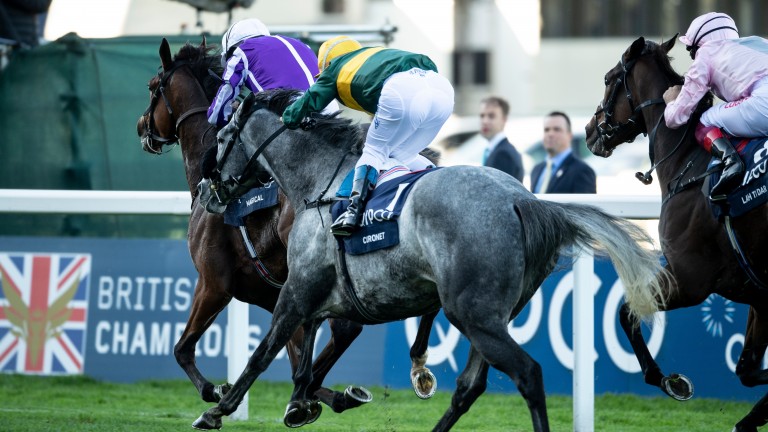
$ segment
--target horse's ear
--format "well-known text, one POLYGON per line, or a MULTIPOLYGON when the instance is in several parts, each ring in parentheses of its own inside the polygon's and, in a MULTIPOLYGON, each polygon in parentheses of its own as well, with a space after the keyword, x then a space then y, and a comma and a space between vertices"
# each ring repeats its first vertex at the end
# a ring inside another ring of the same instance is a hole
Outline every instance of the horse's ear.
POLYGON ((255 93, 249 93, 244 99, 241 103, 236 113, 236 120, 238 127, 242 128, 253 110, 254 105, 256 100, 255 93))
POLYGON ((172 60, 169 43, 166 38, 163 38, 159 49, 159 53, 161 61, 162 66, 164 70, 169 70, 172 66, 172 60))
POLYGON ((666 53, 669 53, 673 47, 680 33, 676 33, 671 39, 666 42, 662 43, 661 46, 662 50, 666 53))
POLYGON ((627 53, 627 60, 638 58, 642 53, 645 47, 645 41, 644 37, 640 37, 633 42, 629 49, 627 53))
POLYGON ((200 45, 200 48, 204 50, 205 50, 206 46, 206 38, 204 34, 202 37, 202 41, 200 45))

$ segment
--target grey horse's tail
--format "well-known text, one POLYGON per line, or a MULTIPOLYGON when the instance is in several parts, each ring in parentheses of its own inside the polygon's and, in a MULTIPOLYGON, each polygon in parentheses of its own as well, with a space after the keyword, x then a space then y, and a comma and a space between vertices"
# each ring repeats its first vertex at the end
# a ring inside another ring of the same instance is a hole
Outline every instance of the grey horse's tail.
POLYGON ((518 202, 516 206, 523 222, 526 253, 526 257, 539 257, 549 263, 560 254, 568 254, 566 247, 574 245, 592 247, 596 253, 604 252, 609 256, 625 288, 625 300, 635 318, 648 318, 663 306, 662 284, 669 274, 661 266, 657 252, 642 245, 652 246, 652 239, 640 228, 628 221, 612 216, 593 206, 563 203, 531 199, 518 202))

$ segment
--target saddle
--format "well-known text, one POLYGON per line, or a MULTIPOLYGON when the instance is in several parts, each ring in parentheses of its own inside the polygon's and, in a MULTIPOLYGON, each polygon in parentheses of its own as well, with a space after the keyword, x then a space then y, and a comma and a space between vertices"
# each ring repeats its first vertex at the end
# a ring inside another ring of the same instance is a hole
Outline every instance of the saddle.
MULTIPOLYGON (((722 221, 725 216, 736 217, 744 214, 751 210, 764 204, 768 201, 768 154, 768 138, 763 137, 754 139, 731 138, 731 143, 738 152, 745 164, 745 174, 740 186, 729 192, 726 200, 715 202, 710 202, 710 206, 715 218, 722 221)), ((703 192, 708 196, 709 190, 717 183, 722 173, 718 171, 709 176, 709 181, 705 182, 703 192)), ((707 169, 713 168, 716 164, 721 163, 718 159, 713 157, 707 169)))
MULTIPOLYGON (((341 249, 351 255, 359 255, 397 245, 399 241, 399 234, 397 219, 414 184, 424 176, 441 168, 438 167, 414 172, 402 172, 384 177, 389 171, 381 175, 375 189, 370 193, 369 198, 364 204, 364 211, 360 229, 355 231, 352 235, 337 239, 341 249)), ((332 205, 330 210, 333 221, 346 210, 349 204, 349 200, 339 200, 332 205)), ((347 176, 336 196, 344 196, 345 190, 348 197, 351 187, 351 176, 347 176), (348 178, 349 186, 345 189, 348 178)))

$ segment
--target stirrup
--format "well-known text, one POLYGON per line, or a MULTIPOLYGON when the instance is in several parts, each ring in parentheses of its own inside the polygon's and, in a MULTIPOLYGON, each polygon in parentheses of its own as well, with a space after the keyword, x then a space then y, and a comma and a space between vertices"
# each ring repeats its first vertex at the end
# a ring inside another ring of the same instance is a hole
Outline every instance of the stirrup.
POLYGON ((330 228, 331 233, 335 236, 351 236, 352 232, 356 230, 356 226, 345 223, 346 219, 354 215, 349 214, 349 211, 347 210, 338 217, 333 223, 330 228))

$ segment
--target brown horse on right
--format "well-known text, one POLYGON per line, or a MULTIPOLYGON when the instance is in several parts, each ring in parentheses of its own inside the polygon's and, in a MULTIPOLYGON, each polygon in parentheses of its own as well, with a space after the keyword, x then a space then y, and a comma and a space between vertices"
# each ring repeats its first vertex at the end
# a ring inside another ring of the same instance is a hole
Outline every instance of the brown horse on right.
MULTIPOLYGON (((223 217, 206 212, 197 202, 197 186, 201 178, 201 162, 206 151, 216 147, 216 130, 207 123, 205 113, 220 83, 208 70, 221 76, 220 58, 208 54, 213 47, 186 45, 172 58, 168 42, 163 38, 159 52, 162 66, 157 76, 149 80, 150 106, 138 120, 137 129, 144 151, 160 155, 164 146, 180 142, 189 186, 193 202, 188 235, 190 253, 199 275, 187 324, 173 351, 177 361, 187 374, 205 402, 218 402, 231 385, 213 385, 198 369, 195 360, 195 345, 220 313, 233 298, 273 312, 280 290, 280 282, 287 278, 287 255, 286 246, 294 215, 291 205, 281 192, 277 206, 259 211, 245 218, 245 227, 252 249, 257 252, 259 262, 255 263, 246 247, 241 232, 237 228, 225 225, 223 217)), ((327 373, 362 330, 362 325, 347 320, 331 319, 329 323, 332 335, 330 340, 313 365, 314 382, 318 383, 316 397, 338 413, 370 401, 372 394, 362 387, 350 386, 342 393, 320 386, 327 373)), ((422 399, 431 396, 436 386, 434 375, 425 367, 429 334, 434 316, 422 318, 417 338, 411 350, 412 368, 411 376, 415 391, 422 399)), ((292 370, 296 371, 304 332, 300 328, 286 346, 292 370)), ((321 415, 318 404, 314 417, 321 415)))
MULTIPOLYGON (((716 293, 730 300, 750 306, 744 346, 735 371, 744 386, 751 387, 768 383, 768 370, 762 369, 762 360, 768 344, 768 290, 760 287, 768 282, 768 244, 765 233, 768 220, 768 206, 764 205, 731 220, 732 228, 753 273, 752 277, 740 266, 725 227, 713 216, 708 199, 700 190, 711 157, 696 141, 693 131, 702 111, 713 104, 711 96, 703 100, 688 126, 675 130, 668 128, 663 120, 664 107, 662 95, 669 86, 683 84, 683 78, 672 69, 668 54, 674 45, 676 37, 660 45, 640 37, 624 52, 618 64, 605 75, 605 93, 598 110, 586 128, 588 146, 595 155, 609 157, 615 148, 625 142, 630 142, 641 133, 649 133, 653 167, 657 172, 663 198, 659 227, 661 246, 668 263, 667 268, 672 276, 670 284, 665 284, 665 311, 700 304, 711 294, 716 293)), ((646 383, 659 387, 668 395, 678 400, 687 400, 692 396, 693 386, 686 377, 678 374, 664 375, 650 353, 639 328, 631 324, 626 306, 620 310, 620 322, 629 339, 640 364, 646 383)), ((753 431, 768 422, 768 394, 759 400, 750 412, 735 425, 734 431, 742 432, 753 431)), ((646 184, 651 182, 650 172, 637 174, 646 184)))

